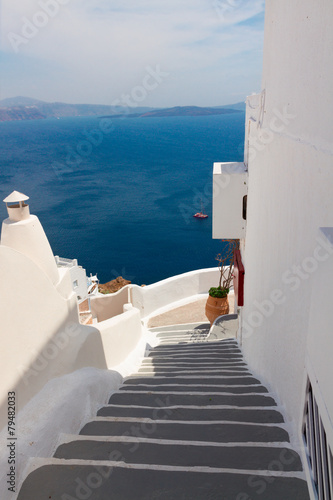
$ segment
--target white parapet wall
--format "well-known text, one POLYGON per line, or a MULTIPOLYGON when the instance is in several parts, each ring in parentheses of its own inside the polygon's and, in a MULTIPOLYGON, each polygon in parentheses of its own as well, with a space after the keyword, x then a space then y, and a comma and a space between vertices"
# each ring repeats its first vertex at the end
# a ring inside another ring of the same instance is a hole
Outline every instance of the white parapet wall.
MULTIPOLYGON (((19 458, 16 476, 18 487, 26 475, 26 470, 29 466, 29 459, 36 457, 50 457, 61 442, 63 434, 78 434, 84 424, 95 417, 98 408, 107 403, 112 392, 117 390, 125 377, 138 369, 146 347, 139 311, 128 304, 123 314, 99 323, 97 328, 72 324, 67 339, 70 345, 66 345, 66 329, 61 337, 51 339, 39 356, 39 364, 41 371, 37 373, 29 372, 26 382, 36 389, 36 374, 42 387, 24 406, 18 414, 16 420, 19 430, 19 458), (58 367, 59 376, 48 378, 52 365, 58 367), (54 360, 46 360, 45 355, 53 350, 57 355, 54 360), (57 343, 61 338, 63 342, 62 349, 56 350, 57 343)), ((6 474, 8 466, 7 439, 7 426, 0 434, 0 485, 4 494, 3 500, 11 500, 12 496, 6 494, 6 474)), ((18 400, 22 396, 23 384, 21 389, 15 391, 18 400)))
POLYGON ((191 297, 201 294, 207 293, 210 288, 218 285, 220 273, 217 267, 193 271, 172 277, 144 287, 133 285, 131 289, 131 301, 134 307, 139 309, 142 319, 161 309, 186 299, 191 299, 191 297))
POLYGON ((96 317, 98 322, 104 321, 108 319, 123 313, 123 306, 129 302, 129 293, 130 285, 128 285, 116 292, 104 295, 92 296, 90 297, 91 311, 94 317, 96 317))
POLYGON ((97 408, 106 403, 111 392, 119 388, 123 377, 135 370, 145 351, 145 341, 139 311, 130 305, 125 306, 125 312, 94 326, 79 325, 77 301, 74 291, 66 297, 70 281, 69 270, 61 270, 61 291, 37 264, 27 256, 7 246, 0 245, 0 294, 3 299, 0 303, 1 328, 0 333, 1 346, 0 359, 2 386, 0 397, 0 481, 1 491, 6 492, 6 476, 8 464, 7 442, 8 432, 8 395, 12 395, 15 403, 16 423, 19 430, 19 460, 17 472, 18 483, 24 475, 24 468, 29 457, 46 457, 52 455, 59 439, 60 432, 77 434, 85 422, 95 416, 97 408))
MULTIPOLYGON (((14 391, 17 395, 18 412, 40 392, 47 383, 53 379, 72 373, 85 367, 91 367, 101 370, 111 369, 124 361, 135 349, 142 336, 142 328, 139 311, 133 309, 106 321, 102 321, 94 327, 79 325, 77 301, 73 291, 69 297, 64 297, 43 270, 27 256, 7 246, 0 245, 0 291, 3 299, 0 305, 1 326, 0 333, 1 344, 0 363, 3 389, 0 398, 0 428, 5 427, 7 411, 7 394, 14 391)), ((65 282, 69 278, 65 273, 61 279, 65 282)))
POLYGON ((97 324, 96 326, 100 332, 107 368, 111 369, 120 364, 126 361, 126 359, 134 350, 140 341, 142 336, 142 327, 141 323, 140 312, 130 304, 125 306, 124 313, 97 324))

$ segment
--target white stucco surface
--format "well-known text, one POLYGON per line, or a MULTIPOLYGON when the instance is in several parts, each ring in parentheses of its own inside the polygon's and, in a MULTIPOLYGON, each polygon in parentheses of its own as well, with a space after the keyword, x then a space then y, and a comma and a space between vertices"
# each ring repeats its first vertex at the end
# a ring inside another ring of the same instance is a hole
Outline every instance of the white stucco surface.
POLYGON ((129 303, 129 290, 132 285, 127 285, 118 291, 114 293, 104 295, 100 295, 90 298, 91 308, 92 313, 94 317, 96 317, 99 322, 104 321, 108 319, 117 315, 122 314, 124 304, 129 303))
POLYGON ((329 442, 333 444, 333 392, 332 388, 333 370, 332 356, 333 350, 333 309, 332 305, 333 291, 333 286, 332 282, 333 274, 333 227, 318 229, 318 238, 327 242, 326 253, 327 258, 325 258, 325 253, 321 252, 322 263, 311 277, 311 302, 309 314, 309 324, 306 348, 306 371, 311 383, 314 396, 319 407, 319 412, 324 424, 327 433, 329 437, 329 442))
POLYGON ((82 266, 76 265, 69 269, 70 274, 72 283, 72 288, 75 293, 77 297, 78 303, 80 304, 87 299, 88 295, 88 291, 86 271, 82 266))
POLYGON ((2 278, 0 282, 0 296, 6 299, 0 302, 1 329, 0 334, 1 341, 0 362, 2 372, 1 427, 4 425, 6 412, 6 396, 8 391, 13 391, 16 387, 21 393, 19 404, 23 406, 45 383, 49 379, 60 374, 66 363, 66 352, 77 351, 73 339, 76 333, 72 326, 78 321, 77 305, 74 293, 67 301, 60 295, 49 278, 34 262, 24 255, 8 247, 0 245, 0 273, 2 278), (58 335, 60 343, 65 341, 69 347, 64 352, 55 345, 51 347, 47 344, 58 335), (47 359, 54 356, 57 348, 62 354, 62 364, 56 366, 54 359, 47 359), (44 348, 51 348, 43 353, 44 348), (43 376, 38 376, 41 371, 43 376))
POLYGON ((92 367, 103 370, 110 369, 126 361, 127 357, 137 348, 142 337, 142 328, 139 311, 131 308, 122 315, 97 324, 99 328, 79 325, 77 300, 74 292, 68 293, 71 283, 69 273, 63 272, 57 288, 43 270, 32 260, 22 253, 7 246, 0 245, 0 294, 7 299, 0 302, 1 329, 0 334, 2 348, 0 354, 2 386, 0 406, 0 429, 7 423, 7 393, 15 391, 17 396, 16 412, 22 410, 44 387, 51 380, 74 372, 85 367, 92 367))
MULTIPOLYGON (((307 341, 312 303, 318 291, 311 285, 313 279, 326 271, 328 265, 317 257, 328 252, 324 244, 317 240, 319 226, 333 226, 333 164, 331 133, 333 129, 333 115, 331 111, 332 96, 333 62, 330 48, 333 44, 333 3, 327 1, 315 2, 311 0, 279 1, 267 0, 266 5, 266 25, 263 80, 264 95, 258 101, 259 111, 246 114, 257 120, 246 124, 246 130, 250 132, 246 140, 249 174, 248 211, 245 250, 243 257, 245 268, 245 303, 242 313, 242 342, 247 361, 276 392, 281 403, 285 405, 287 417, 293 422, 296 430, 300 427, 307 341)), ((320 337, 314 338, 311 350, 319 351, 315 347, 320 337)), ((327 310, 317 302, 323 315, 327 315, 327 310)))
POLYGON ((246 220, 243 217, 243 200, 247 193, 247 186, 248 176, 244 163, 214 163, 213 176, 213 239, 240 239, 245 237, 246 220))
MULTIPOLYGON (((18 454, 17 487, 24 478, 29 467, 29 459, 36 457, 51 457, 57 447, 63 441, 62 434, 78 434, 80 430, 87 422, 96 417, 97 410, 107 402, 111 394, 118 389, 124 378, 136 371, 140 367, 148 343, 154 342, 147 331, 138 341, 134 348, 128 343, 127 355, 117 364, 103 370, 91 367, 82 368, 72 373, 55 378, 46 383, 42 390, 34 396, 18 415, 17 422, 17 431, 18 439, 17 446, 18 454)), ((0 487, 2 492, 1 500, 11 500, 15 497, 11 494, 6 495, 6 477, 8 453, 6 447, 7 434, 6 429, 0 434, 0 487)), ((113 344, 113 348, 117 352, 117 344, 113 344)))
POLYGON ((135 349, 142 337, 143 332, 141 323, 140 312, 129 304, 129 308, 124 313, 97 324, 96 327, 99 330, 107 367, 110 369, 119 364, 125 362, 129 354, 135 349))
POLYGON ((59 280, 59 275, 52 250, 45 233, 38 218, 34 215, 30 215, 29 218, 16 222, 9 219, 3 220, 1 235, 1 245, 7 246, 20 252, 28 257, 40 267, 49 278, 53 284, 57 284, 59 280))
MULTIPOLYGON (((72 374, 56 378, 47 383, 40 393, 33 398, 19 414, 17 420, 17 433, 18 437, 17 448, 18 452, 17 459, 17 487, 24 476, 24 470, 28 466, 29 457, 50 457, 54 453, 61 433, 78 433, 85 423, 96 416, 97 409, 107 401, 110 394, 120 386, 123 377, 115 371, 99 370, 92 368, 84 368, 72 374)), ((7 434, 5 430, 0 436, 1 449, 0 456, 0 474, 1 496, 2 500, 8 499, 12 500, 13 494, 7 491, 5 474, 8 470, 8 452, 6 448, 7 434)))
POLYGON ((160 313, 166 310, 183 304, 178 301, 186 300, 200 294, 207 293, 210 287, 217 286, 219 278, 219 271, 217 267, 216 268, 202 269, 178 275, 145 287, 141 287, 133 285, 131 291, 132 303, 134 307, 138 308, 141 314, 141 318, 145 318, 156 312, 160 313))

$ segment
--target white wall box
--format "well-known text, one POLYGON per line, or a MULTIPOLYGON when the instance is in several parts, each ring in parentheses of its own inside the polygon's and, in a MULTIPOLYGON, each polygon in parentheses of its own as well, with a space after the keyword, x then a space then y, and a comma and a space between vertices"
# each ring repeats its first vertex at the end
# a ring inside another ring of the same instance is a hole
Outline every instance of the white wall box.
POLYGON ((213 178, 213 239, 241 239, 245 237, 246 219, 246 203, 248 174, 244 163, 214 163, 213 178))

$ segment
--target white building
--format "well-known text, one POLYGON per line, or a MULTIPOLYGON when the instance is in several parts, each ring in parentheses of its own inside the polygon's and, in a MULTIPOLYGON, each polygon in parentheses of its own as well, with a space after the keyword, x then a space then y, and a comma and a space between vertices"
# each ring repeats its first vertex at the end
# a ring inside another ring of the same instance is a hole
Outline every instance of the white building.
POLYGON ((80 304, 85 301, 88 297, 88 281, 86 271, 83 267, 78 265, 77 259, 69 259, 57 256, 55 256, 56 263, 58 268, 65 268, 69 269, 72 283, 73 290, 77 296, 78 304, 80 304))
POLYGON ((313 478, 320 498, 330 498, 328 488, 332 495, 333 397, 331 382, 333 375, 333 309, 331 304, 333 297, 333 112, 333 61, 332 57, 333 37, 333 4, 330 0, 308 1, 267 0, 266 5, 266 17, 262 92, 247 99, 245 162, 248 173, 247 225, 245 238, 238 230, 232 236, 228 231, 230 212, 224 221, 225 212, 219 211, 220 198, 231 197, 230 204, 237 198, 238 209, 232 211, 235 229, 242 222, 243 178, 236 172, 228 179, 222 179, 226 185, 225 189, 216 190, 214 225, 218 236, 242 238, 242 257, 245 270, 245 284, 244 307, 240 309, 241 321, 239 338, 248 361, 276 392, 292 424, 309 464, 307 477, 313 478), (239 186, 232 193, 228 187, 234 183, 239 186))

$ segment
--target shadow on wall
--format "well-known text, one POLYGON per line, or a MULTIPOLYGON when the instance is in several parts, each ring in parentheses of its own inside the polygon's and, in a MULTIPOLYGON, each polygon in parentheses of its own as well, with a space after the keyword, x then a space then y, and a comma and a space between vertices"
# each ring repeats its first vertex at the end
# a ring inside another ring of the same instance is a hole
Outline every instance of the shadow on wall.
MULTIPOLYGON (((16 379, 12 385, 7 386, 8 392, 15 392, 16 398, 16 414, 52 379, 71 373, 82 368, 89 367, 107 370, 107 364, 100 332, 95 327, 84 326, 74 322, 65 321, 48 336, 48 340, 37 348, 31 343, 24 355, 26 360, 17 365, 13 364, 12 379, 16 379)), ((7 391, 0 405, 0 415, 1 429, 7 424, 7 391)))

